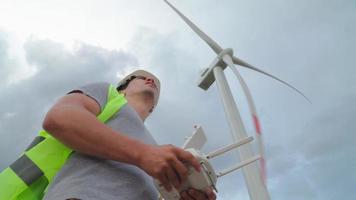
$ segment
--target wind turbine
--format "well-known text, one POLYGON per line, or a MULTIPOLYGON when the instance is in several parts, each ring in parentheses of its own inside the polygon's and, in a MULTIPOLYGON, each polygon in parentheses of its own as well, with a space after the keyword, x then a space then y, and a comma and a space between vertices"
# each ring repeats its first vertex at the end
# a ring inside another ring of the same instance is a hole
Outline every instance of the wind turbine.
MULTIPOLYGON (((250 198, 253 200, 265 200, 270 199, 265 183, 265 165, 263 145, 259 121, 255 106, 250 92, 248 87, 244 80, 237 70, 235 64, 245 67, 263 74, 272 78, 286 85, 304 97, 309 103, 310 101, 304 94, 294 87, 286 82, 264 71, 259 69, 237 57, 233 55, 233 50, 229 48, 224 49, 194 24, 170 3, 166 0, 164 0, 193 30, 198 36, 206 42, 217 55, 209 67, 204 70, 201 74, 198 86, 205 90, 209 88, 212 83, 216 80, 219 92, 233 137, 235 141, 246 140, 247 136, 246 132, 230 89, 223 71, 228 65, 231 69, 238 79, 246 96, 255 127, 256 135, 260 153, 260 172, 256 163, 252 163, 243 167, 242 169, 247 186, 250 198)), ((248 143, 238 149, 240 158, 243 162, 255 157, 251 145, 248 143)))

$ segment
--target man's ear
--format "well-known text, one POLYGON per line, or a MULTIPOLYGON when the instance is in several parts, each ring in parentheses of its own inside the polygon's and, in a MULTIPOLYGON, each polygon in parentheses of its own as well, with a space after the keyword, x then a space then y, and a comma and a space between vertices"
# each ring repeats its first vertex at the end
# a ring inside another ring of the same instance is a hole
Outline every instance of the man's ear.
POLYGON ((123 94, 126 98, 126 94, 125 90, 120 90, 119 93, 123 94))
POLYGON ((149 111, 149 113, 152 113, 154 108, 153 106, 149 111))

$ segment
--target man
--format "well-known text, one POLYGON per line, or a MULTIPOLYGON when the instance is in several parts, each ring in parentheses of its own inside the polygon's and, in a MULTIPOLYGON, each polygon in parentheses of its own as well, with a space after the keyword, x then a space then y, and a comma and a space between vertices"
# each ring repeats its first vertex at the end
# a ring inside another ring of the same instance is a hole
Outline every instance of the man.
MULTIPOLYGON (((109 83, 97 83, 85 86, 71 92, 59 100, 48 112, 43 123, 43 128, 63 143, 75 150, 75 151, 57 175, 43 199, 52 200, 79 199, 87 200, 96 199, 109 200, 113 199, 134 200, 158 200, 158 195, 152 181, 152 177, 159 180, 167 190, 171 190, 173 186, 177 188, 187 179, 187 165, 193 166, 196 170, 200 170, 200 166, 197 160, 188 152, 171 145, 158 146, 146 128, 143 123, 157 105, 160 91, 160 82, 153 74, 142 70, 137 70, 126 77, 120 82, 117 90, 125 96, 127 103, 105 125, 96 119, 105 106, 109 83)), ((182 193, 182 199, 190 200, 217 199, 211 189, 203 192, 191 189, 182 193)))

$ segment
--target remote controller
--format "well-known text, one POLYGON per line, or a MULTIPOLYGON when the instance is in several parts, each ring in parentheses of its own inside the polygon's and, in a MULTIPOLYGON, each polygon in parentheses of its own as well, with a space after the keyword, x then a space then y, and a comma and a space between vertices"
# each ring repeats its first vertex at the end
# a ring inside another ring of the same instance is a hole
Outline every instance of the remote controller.
POLYGON ((216 190, 215 186, 217 181, 217 177, 215 172, 212 167, 205 155, 204 155, 197 150, 193 148, 186 149, 186 151, 188 151, 200 162, 201 168, 200 172, 196 171, 194 167, 190 166, 188 168, 188 176, 187 181, 183 183, 179 191, 177 191, 177 189, 173 187, 171 191, 167 191, 161 183, 157 180, 154 181, 156 186, 158 189, 164 200, 179 200, 180 198, 180 192, 186 190, 190 188, 193 188, 199 190, 204 191, 208 188, 211 187, 216 190))

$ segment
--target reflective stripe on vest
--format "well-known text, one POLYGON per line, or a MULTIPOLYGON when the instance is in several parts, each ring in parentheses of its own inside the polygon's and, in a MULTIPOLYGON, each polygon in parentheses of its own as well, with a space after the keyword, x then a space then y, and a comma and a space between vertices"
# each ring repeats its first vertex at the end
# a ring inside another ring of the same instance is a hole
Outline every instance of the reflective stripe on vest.
MULTIPOLYGON (((0 173, 0 200, 39 200, 43 197, 46 187, 53 179, 56 174, 65 163, 69 157, 73 150, 67 147, 53 137, 48 132, 41 130, 38 135, 26 150, 24 154, 6 169, 0 173)), ((124 106, 127 102, 124 96, 118 92, 114 86, 110 85, 108 89, 108 93, 107 102, 102 111, 97 117, 98 120, 104 123, 108 120, 124 106)))
POLYGON ((43 172, 26 154, 22 155, 22 156, 9 166, 11 170, 15 172, 17 176, 21 178, 28 186, 30 185, 43 175, 45 174, 43 172))
POLYGON ((42 136, 38 136, 36 137, 35 137, 33 141, 31 143, 26 149, 25 151, 27 151, 38 144, 46 138, 42 136))

